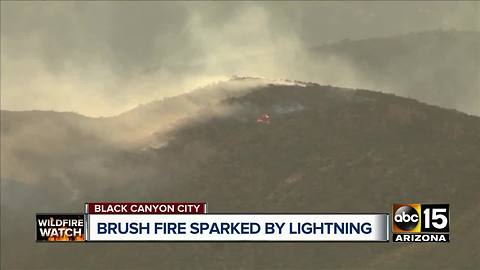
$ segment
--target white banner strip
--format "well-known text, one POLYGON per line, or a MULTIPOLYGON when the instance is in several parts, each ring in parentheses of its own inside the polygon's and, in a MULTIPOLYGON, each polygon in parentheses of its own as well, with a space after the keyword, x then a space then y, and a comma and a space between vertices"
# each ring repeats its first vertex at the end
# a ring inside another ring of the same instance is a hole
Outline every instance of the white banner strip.
POLYGON ((218 214, 154 215, 126 214, 122 215, 106 214, 89 214, 87 221, 88 230, 87 241, 389 241, 389 235, 388 214, 218 214))

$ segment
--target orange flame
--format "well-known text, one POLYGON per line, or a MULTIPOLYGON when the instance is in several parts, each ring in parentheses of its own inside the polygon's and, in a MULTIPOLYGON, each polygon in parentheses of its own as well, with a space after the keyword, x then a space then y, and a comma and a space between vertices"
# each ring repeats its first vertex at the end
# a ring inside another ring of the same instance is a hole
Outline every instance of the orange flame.
POLYGON ((48 239, 48 241, 84 241, 85 239, 83 234, 81 235, 73 236, 69 236, 65 233, 67 228, 68 227, 62 227, 62 229, 64 229, 60 234, 59 236, 50 236, 48 239))

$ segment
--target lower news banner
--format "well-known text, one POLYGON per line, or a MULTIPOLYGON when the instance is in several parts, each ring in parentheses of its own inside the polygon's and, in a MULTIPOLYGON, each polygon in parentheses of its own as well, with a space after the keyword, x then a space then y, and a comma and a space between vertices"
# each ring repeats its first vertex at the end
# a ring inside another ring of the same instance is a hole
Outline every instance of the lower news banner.
POLYGON ((84 214, 36 214, 36 242, 70 242, 85 241, 85 233, 84 214))
POLYGON ((202 215, 194 214, 168 215, 122 214, 87 214, 87 241, 236 241, 304 241, 308 242, 323 241, 333 241, 388 242, 390 233, 388 222, 389 218, 388 214, 206 214, 202 215))

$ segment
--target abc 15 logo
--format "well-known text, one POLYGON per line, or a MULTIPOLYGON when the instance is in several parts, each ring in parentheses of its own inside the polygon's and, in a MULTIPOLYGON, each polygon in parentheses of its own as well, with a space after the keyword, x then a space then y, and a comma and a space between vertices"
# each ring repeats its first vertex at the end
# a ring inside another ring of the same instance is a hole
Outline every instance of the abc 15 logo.
POLYGON ((450 224, 449 217, 449 204, 394 204, 392 211, 393 218, 392 227, 393 233, 427 233, 437 232, 448 233, 450 224))

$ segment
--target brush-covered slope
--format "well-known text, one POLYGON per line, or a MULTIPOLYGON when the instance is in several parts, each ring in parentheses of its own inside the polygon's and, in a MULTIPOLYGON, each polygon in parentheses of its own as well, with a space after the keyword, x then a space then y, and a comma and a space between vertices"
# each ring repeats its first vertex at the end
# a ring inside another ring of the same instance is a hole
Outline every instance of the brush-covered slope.
MULTIPOLYGON (((160 147, 100 151, 88 158, 38 166, 23 162, 22 156, 4 156, 2 141, 2 158, 10 168, 7 175, 2 171, 2 268, 139 268, 146 269, 195 267, 205 269, 244 268, 252 269, 385 268, 473 268, 480 263, 477 255, 479 234, 472 226, 479 222, 480 168, 480 118, 420 103, 414 100, 365 90, 351 90, 313 84, 290 83, 291 85, 265 84, 242 96, 231 97, 202 109, 185 119, 176 128, 156 138, 165 143, 160 147), (83 202, 100 200, 151 201, 173 200, 208 201, 210 212, 388 212, 393 202, 451 203, 452 242, 446 245, 358 244, 244 243, 180 243, 76 245, 39 245, 32 242, 32 213, 37 212, 80 212, 83 202), (271 124, 257 124, 256 117, 265 112, 271 115, 271 124), (28 166, 34 166, 36 181, 15 178, 30 176, 28 166), (25 174, 13 174, 11 170, 22 170, 25 174), (79 257, 83 263, 74 264, 79 257)), ((91 152, 72 144, 68 153, 91 152)))

